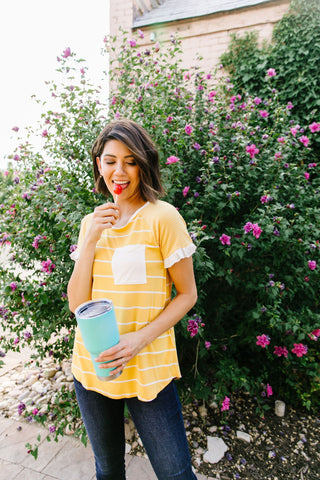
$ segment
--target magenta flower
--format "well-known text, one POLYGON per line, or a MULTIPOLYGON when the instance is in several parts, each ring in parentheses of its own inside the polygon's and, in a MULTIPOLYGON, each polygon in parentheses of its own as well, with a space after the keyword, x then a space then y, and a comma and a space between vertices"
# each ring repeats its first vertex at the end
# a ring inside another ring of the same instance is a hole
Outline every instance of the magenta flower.
POLYGON ((142 30, 140 29, 138 29, 138 33, 139 37, 143 39, 144 38, 144 34, 142 30))
POLYGON ((37 235, 34 239, 32 245, 35 249, 38 249, 39 245, 39 244, 41 241, 46 239, 46 237, 45 236, 37 235))
POLYGON ((313 122, 310 126, 309 124, 309 128, 312 133, 314 133, 320 131, 320 123, 313 122))
POLYGON ((267 383, 266 390, 267 397, 269 397, 273 395, 273 391, 271 386, 268 384, 267 383))
POLYGON ((257 340, 256 345, 261 346, 263 348, 270 344, 270 337, 264 334, 260 336, 257 336, 257 340))
POLYGON ((298 131, 298 128, 294 127, 290 127, 290 131, 294 137, 295 137, 298 131))
POLYGON ((56 431, 56 427, 54 426, 50 426, 49 428, 49 432, 52 433, 54 433, 56 431))
POLYGON ((15 126, 12 128, 13 131, 18 132, 19 131, 19 127, 15 126))
POLYGON ((220 240, 223 246, 224 245, 231 245, 231 241, 230 243, 231 237, 225 234, 222 234, 219 239, 220 239, 220 240))
POLYGON ((303 143, 304 146, 307 147, 310 141, 308 137, 304 135, 303 136, 299 138, 299 140, 302 144, 303 143))
POLYGON ((173 117, 172 116, 168 116, 166 120, 167 123, 171 123, 173 119, 173 117))
POLYGON ((267 75, 270 77, 276 76, 276 72, 274 68, 269 68, 267 72, 267 75))
POLYGON ((180 159, 174 156, 171 156, 167 158, 166 164, 171 164, 176 163, 180 161, 180 159))
POLYGON ((265 110, 260 110, 259 113, 262 118, 267 118, 269 115, 269 113, 265 110))
POLYGON ((193 127, 191 125, 187 124, 185 127, 185 132, 187 135, 191 135, 193 131, 193 127))
POLYGON ((273 353, 279 357, 284 356, 286 359, 288 355, 288 351, 286 347, 276 346, 274 347, 274 351, 273 353))
POLYGON ((36 408, 35 407, 32 411, 32 413, 34 416, 38 414, 39 410, 36 408))
POLYGON ((16 282, 12 282, 10 285, 11 290, 14 291, 17 289, 17 283, 16 282))
POLYGON ((207 341, 205 341, 205 347, 208 351, 209 350, 211 346, 211 342, 207 341))
POLYGON ((49 258, 45 261, 42 261, 42 267, 41 271, 42 271, 49 274, 54 270, 55 266, 49 258))
POLYGON ((296 344, 295 342, 294 347, 291 351, 297 355, 297 357, 302 357, 302 356, 307 354, 308 348, 308 347, 300 343, 298 344, 296 344))
POLYGON ((317 266, 317 265, 316 261, 312 260, 309 260, 308 262, 308 266, 310 269, 311 270, 315 270, 317 266))
POLYGON ((248 233, 253 230, 253 224, 251 222, 247 222, 244 226, 243 228, 244 228, 245 233, 248 233))
POLYGON ((257 148, 255 144, 251 144, 246 147, 246 152, 250 154, 250 158, 254 158, 257 153, 259 153, 259 149, 257 148))
POLYGON ((196 320, 190 319, 188 322, 187 330, 190 332, 190 336, 193 337, 198 333, 199 325, 199 324, 196 320))
POLYGON ((258 224, 253 224, 253 233, 254 237, 258 239, 260 236, 262 232, 262 230, 259 226, 258 224))
POLYGON ((320 329, 318 328, 316 329, 309 334, 309 338, 312 340, 317 341, 320 336, 320 329))
POLYGON ((284 143, 285 142, 285 138, 283 137, 278 137, 277 141, 280 143, 284 143))
POLYGON ((190 189, 190 186, 186 186, 185 188, 184 186, 183 192, 183 196, 186 197, 190 189))
POLYGON ((281 152, 276 152, 274 156, 276 158, 274 159, 280 160, 282 157, 281 152))
POLYGON ((224 411, 229 410, 230 406, 230 398, 226 396, 225 397, 222 403, 221 410, 222 411, 224 411))
POLYGON ((45 130, 43 130, 42 135, 42 137, 47 137, 48 136, 48 132, 45 128, 45 130))
POLYGON ((310 177, 310 173, 306 172, 305 171, 304 176, 308 181, 310 177))
POLYGON ((258 104, 262 103, 262 99, 258 97, 255 97, 253 101, 256 105, 260 105, 258 104))
POLYGON ((135 47, 136 45, 136 40, 132 39, 131 39, 129 40, 128 41, 128 42, 130 46, 131 47, 135 47))
POLYGON ((67 57, 71 56, 71 51, 70 47, 67 47, 63 52, 62 56, 63 58, 67 58, 67 57))

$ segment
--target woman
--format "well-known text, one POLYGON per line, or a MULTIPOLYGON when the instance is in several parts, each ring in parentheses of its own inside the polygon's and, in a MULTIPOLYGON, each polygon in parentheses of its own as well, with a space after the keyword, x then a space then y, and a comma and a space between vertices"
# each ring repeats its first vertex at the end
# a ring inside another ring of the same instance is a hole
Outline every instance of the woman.
POLYGON ((95 457, 97 480, 124 480, 125 476, 124 402, 126 403, 158 479, 190 480, 196 478, 192 470, 180 405, 173 379, 180 377, 173 327, 195 304, 197 297, 192 258, 195 248, 187 232, 185 222, 174 207, 157 199, 164 192, 161 185, 158 153, 148 134, 142 127, 130 120, 119 120, 107 125, 95 141, 92 150, 92 157, 97 190, 107 196, 111 193, 116 201, 101 205, 83 219, 80 230, 76 262, 68 287, 69 306, 72 312, 81 304, 92 299, 109 298, 114 304, 120 335, 120 343, 98 355, 97 362, 108 362, 114 376, 111 381, 102 381, 95 375, 90 356, 84 346, 79 330, 76 334, 72 366, 77 397, 82 416, 95 457), (177 294, 171 299, 172 282, 177 294))

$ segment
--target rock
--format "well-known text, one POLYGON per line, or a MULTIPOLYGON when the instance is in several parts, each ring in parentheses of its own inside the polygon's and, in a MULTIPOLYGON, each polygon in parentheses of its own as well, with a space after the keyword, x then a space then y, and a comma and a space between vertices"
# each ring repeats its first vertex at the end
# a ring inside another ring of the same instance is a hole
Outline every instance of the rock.
POLYGON ((225 453, 228 449, 227 445, 224 442, 221 438, 217 437, 215 437, 207 436, 207 447, 208 449, 203 456, 203 460, 206 462, 213 463, 217 463, 223 458, 225 453))
POLYGON ((285 413, 285 403, 283 401, 277 400, 275 402, 275 414, 280 417, 284 417, 285 413))
POLYGON ((40 394, 43 394, 47 393, 47 387, 43 385, 44 384, 40 381, 38 381, 32 385, 32 390, 40 394))
POLYGON ((242 431, 239 431, 239 429, 236 433, 238 439, 242 440, 248 443, 250 443, 252 438, 250 437, 252 436, 242 431))
POLYGON ((199 413, 202 418, 205 418, 207 415, 207 410, 205 406, 206 405, 201 405, 198 410, 199 410, 199 413))
POLYGON ((47 379, 53 378, 56 373, 58 371, 54 368, 46 370, 45 370, 43 374, 43 377, 47 379))
POLYGON ((216 426, 213 426, 209 427, 210 434, 211 433, 213 433, 217 431, 218 429, 218 427, 216 426))
POLYGON ((132 448, 130 444, 126 443, 125 446, 125 453, 128 454, 129 454, 132 448))

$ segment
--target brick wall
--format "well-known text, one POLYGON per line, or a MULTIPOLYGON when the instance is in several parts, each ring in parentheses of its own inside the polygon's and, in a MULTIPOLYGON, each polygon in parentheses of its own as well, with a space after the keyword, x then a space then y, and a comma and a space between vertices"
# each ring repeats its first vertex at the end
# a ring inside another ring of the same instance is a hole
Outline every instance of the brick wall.
MULTIPOLYGON (((264 39, 270 40, 274 26, 288 10, 291 0, 279 0, 272 2, 228 12, 219 13, 201 17, 145 27, 141 28, 145 36, 142 45, 147 47, 153 44, 150 40, 150 35, 155 33, 155 41, 169 41, 170 35, 178 32, 182 40, 184 54, 183 59, 183 66, 188 68, 196 63, 196 58, 199 53, 203 58, 201 67, 205 68, 218 64, 220 55, 227 49, 230 38, 230 33, 242 34, 246 31, 258 30, 260 41, 264 39)), ((133 0, 110 0, 110 35, 117 35, 119 26, 128 31, 132 32, 133 10, 133 0)))

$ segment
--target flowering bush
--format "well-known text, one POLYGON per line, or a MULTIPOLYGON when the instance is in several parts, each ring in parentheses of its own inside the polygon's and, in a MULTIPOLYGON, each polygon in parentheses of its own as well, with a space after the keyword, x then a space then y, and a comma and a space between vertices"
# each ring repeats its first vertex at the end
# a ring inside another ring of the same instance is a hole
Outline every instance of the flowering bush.
MULTIPOLYGON (((199 298, 196 308, 177 325, 177 339, 185 389, 202 398, 217 397, 222 411, 229 409, 234 389, 243 389, 263 401, 271 395, 302 403, 309 408, 318 403, 320 384, 319 357, 319 254, 320 242, 319 203, 319 164, 309 158, 312 144, 320 134, 320 118, 302 127, 291 119, 291 103, 282 105, 272 83, 276 73, 272 69, 265 72, 269 86, 268 95, 264 98, 240 95, 225 76, 213 71, 202 72, 196 67, 187 72, 180 67, 181 43, 173 35, 167 49, 156 43, 151 49, 139 48, 139 36, 129 39, 123 31, 123 43, 111 64, 111 94, 107 120, 101 116, 101 107, 95 102, 96 89, 89 90, 86 81, 78 87, 70 87, 71 62, 76 61, 72 53, 61 59, 61 69, 68 86, 58 91, 55 85, 50 86, 58 102, 58 110, 44 115, 41 133, 45 155, 34 152, 30 145, 20 146, 16 168, 19 180, 12 184, 1 211, 1 233, 12 242, 13 266, 5 271, 5 301, 2 309, 3 323, 9 333, 4 341, 11 348, 17 348, 27 341, 42 355, 49 353, 59 358, 70 355, 75 322, 69 312, 65 293, 72 266, 69 254, 75 247, 81 217, 102 200, 94 196, 90 160, 88 150, 101 126, 110 119, 128 117, 142 124, 151 134, 159 148, 167 201, 175 205, 184 217, 197 248, 194 261, 199 298), (32 276, 16 272, 17 265, 34 272, 32 276), (24 331, 32 333, 26 341, 24 331)), ((106 47, 113 51, 112 38, 106 47)))

